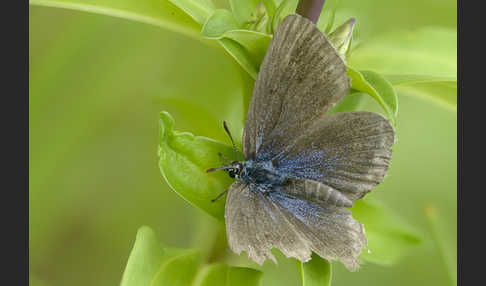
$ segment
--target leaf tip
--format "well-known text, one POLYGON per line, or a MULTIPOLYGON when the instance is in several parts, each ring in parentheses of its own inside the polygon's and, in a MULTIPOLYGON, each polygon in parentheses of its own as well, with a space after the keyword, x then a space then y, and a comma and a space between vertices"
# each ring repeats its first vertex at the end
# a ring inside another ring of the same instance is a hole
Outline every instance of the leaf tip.
POLYGON ((160 122, 159 120, 160 128, 160 141, 162 141, 166 138, 171 134, 173 130, 174 122, 175 122, 173 118, 168 112, 164 111, 163 111, 161 112, 160 113, 160 122))
POLYGON ((156 237, 156 235, 154 231, 148 226, 144 225, 138 228, 136 236, 136 241, 139 241, 141 238, 146 237, 156 237))

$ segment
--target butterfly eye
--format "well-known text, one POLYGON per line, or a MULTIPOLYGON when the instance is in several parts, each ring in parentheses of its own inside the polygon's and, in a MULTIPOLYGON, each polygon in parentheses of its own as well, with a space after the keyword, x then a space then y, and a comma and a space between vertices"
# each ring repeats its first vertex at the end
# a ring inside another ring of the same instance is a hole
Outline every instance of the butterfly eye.
POLYGON ((229 176, 232 178, 235 178, 236 174, 234 170, 232 168, 229 172, 229 176))

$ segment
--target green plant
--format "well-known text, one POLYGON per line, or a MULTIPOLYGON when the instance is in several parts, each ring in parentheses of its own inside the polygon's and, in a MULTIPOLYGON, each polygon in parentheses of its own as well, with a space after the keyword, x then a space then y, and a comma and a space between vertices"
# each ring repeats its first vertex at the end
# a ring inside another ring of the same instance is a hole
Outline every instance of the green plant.
MULTIPOLYGON (((295 9, 296 1, 264 1, 264 7, 257 6, 257 1, 230 1, 231 11, 218 8, 209 1, 135 1, 131 2, 115 1, 39 1, 31 0, 31 4, 71 8, 116 16, 160 26, 197 39, 232 56, 239 66, 243 93, 243 109, 239 114, 244 115, 249 101, 254 80, 272 33, 281 18, 295 9)), ((349 72, 354 90, 336 111, 359 109, 368 94, 378 102, 390 120, 400 128, 396 118, 398 110, 397 92, 408 91, 419 96, 424 96, 448 108, 455 109, 455 61, 451 61, 453 51, 444 48, 456 35, 445 30, 424 29, 414 32, 372 37, 364 39, 357 30, 351 48, 352 54, 348 55, 349 72), (399 45, 401 38, 407 38, 407 46, 399 45)), ((174 130, 174 119, 164 111, 160 116, 161 135, 159 144, 160 168, 170 186, 189 202, 218 219, 222 219, 224 200, 211 205, 210 200, 227 187, 231 180, 222 174, 205 174, 204 170, 219 164, 218 151, 229 157, 233 156, 229 144, 174 130)), ((194 285, 201 285, 226 273, 226 279, 238 279, 239 275, 255 277, 256 284, 261 274, 252 270, 235 268, 222 264, 207 263, 197 257, 198 250, 168 250, 160 247, 149 230, 143 227, 139 232, 136 243, 123 278, 122 285, 141 285, 133 282, 150 281, 154 285, 165 285, 177 272, 170 271, 170 265, 180 271, 184 271, 184 278, 193 277, 194 285), (132 265, 139 265, 140 261, 151 261, 150 271, 136 271, 132 265)), ((390 211, 376 201, 365 199, 353 208, 354 217, 365 224, 371 254, 363 253, 363 259, 374 263, 393 264, 409 246, 418 243, 420 239, 416 232, 393 216, 390 211)), ((312 285, 312 279, 330 281, 330 267, 317 258, 299 266, 305 285, 312 285)), ((325 31, 330 32, 334 22, 356 16, 339 14, 329 7, 336 7, 332 1, 328 1, 318 25, 325 31)), ((228 118, 234 134, 241 134, 243 117, 228 118)), ((183 102, 180 113, 192 112, 183 102)), ((210 129, 216 130, 222 127, 216 122, 210 129)))

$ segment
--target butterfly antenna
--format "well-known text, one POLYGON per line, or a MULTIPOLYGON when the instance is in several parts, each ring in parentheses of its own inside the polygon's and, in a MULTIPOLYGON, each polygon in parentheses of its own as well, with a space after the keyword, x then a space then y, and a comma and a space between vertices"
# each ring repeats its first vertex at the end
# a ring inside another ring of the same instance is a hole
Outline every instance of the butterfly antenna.
POLYGON ((226 120, 225 122, 224 120, 223 125, 225 130, 228 135, 229 136, 233 146, 237 160, 240 161, 239 153, 237 149, 231 134, 227 126, 226 120))
POLYGON ((217 168, 211 168, 206 170, 206 173, 210 173, 218 170, 224 170, 231 169, 234 167, 230 165, 224 165, 224 166, 217 168))

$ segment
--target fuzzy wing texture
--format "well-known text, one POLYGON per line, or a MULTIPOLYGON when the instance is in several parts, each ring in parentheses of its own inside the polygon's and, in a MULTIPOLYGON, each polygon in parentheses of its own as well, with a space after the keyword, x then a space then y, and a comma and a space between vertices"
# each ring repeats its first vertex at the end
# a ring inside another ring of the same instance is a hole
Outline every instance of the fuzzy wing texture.
POLYGON ((346 198, 353 201, 361 198, 383 180, 389 165, 392 153, 391 147, 394 142, 394 130, 386 119, 377 113, 367 112, 343 112, 323 116, 314 122, 301 136, 288 140, 288 146, 278 154, 274 154, 272 162, 280 172, 295 178, 291 181, 295 186, 291 192, 299 192, 311 199, 315 197, 337 206, 350 206, 346 198), (316 184, 316 181, 326 186, 316 184), (335 192, 339 192, 342 196, 335 192))
POLYGON ((324 34, 310 20, 295 14, 286 16, 280 24, 270 44, 261 66, 254 88, 247 116, 243 138, 243 151, 246 159, 254 159, 258 153, 264 161, 270 150, 277 151, 286 146, 285 142, 290 138, 295 137, 310 125, 315 119, 324 114, 337 104, 348 93, 350 85, 349 78, 345 75, 346 71, 345 64, 336 52, 324 34))
POLYGON ((366 243, 362 225, 353 219, 349 210, 328 205, 317 204, 307 200, 291 196, 283 192, 275 191, 266 194, 237 182, 230 187, 226 204, 225 216, 229 246, 237 255, 246 250, 250 259, 262 265, 267 258, 276 261, 270 250, 277 247, 286 257, 293 257, 303 262, 308 261, 313 251, 328 261, 339 260, 350 270, 356 270, 359 266, 358 257, 366 243))

